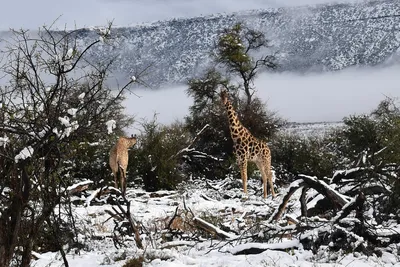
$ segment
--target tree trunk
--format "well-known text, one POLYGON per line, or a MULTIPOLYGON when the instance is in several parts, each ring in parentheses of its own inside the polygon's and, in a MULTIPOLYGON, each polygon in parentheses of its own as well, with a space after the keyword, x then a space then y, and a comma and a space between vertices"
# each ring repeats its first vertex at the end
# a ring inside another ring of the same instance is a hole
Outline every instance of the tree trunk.
POLYGON ((15 248, 17 244, 19 232, 21 228, 21 219, 25 203, 28 201, 30 189, 30 185, 28 176, 26 170, 26 162, 21 165, 22 172, 21 173, 21 179, 18 179, 18 174, 14 165, 14 170, 15 188, 14 192, 18 192, 18 194, 12 196, 11 199, 9 208, 5 210, 0 218, 0 267, 5 267, 9 266, 13 257, 15 248))

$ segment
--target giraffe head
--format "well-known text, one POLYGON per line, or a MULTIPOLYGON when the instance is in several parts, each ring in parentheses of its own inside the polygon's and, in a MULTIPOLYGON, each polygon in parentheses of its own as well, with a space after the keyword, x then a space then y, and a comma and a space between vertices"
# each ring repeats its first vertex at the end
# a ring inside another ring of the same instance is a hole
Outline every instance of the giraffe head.
POLYGON ((136 135, 133 135, 132 133, 131 137, 120 137, 120 140, 123 140, 123 144, 124 143, 126 148, 129 148, 135 145, 137 141, 137 139, 136 135))
POLYGON ((227 91, 223 88, 221 88, 220 95, 222 101, 224 105, 228 102, 228 95, 227 91))

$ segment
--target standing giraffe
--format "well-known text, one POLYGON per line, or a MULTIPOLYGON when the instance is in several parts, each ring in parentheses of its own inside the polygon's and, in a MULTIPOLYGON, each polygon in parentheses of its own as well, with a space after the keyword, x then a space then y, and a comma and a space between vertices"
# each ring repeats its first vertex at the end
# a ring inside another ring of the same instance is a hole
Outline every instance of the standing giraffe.
POLYGON ((254 137, 247 128, 242 125, 232 105, 228 99, 227 90, 221 89, 220 96, 222 101, 226 108, 228 116, 230 132, 234 145, 234 151, 240 171, 243 184, 243 190, 247 195, 247 167, 248 161, 254 162, 257 166, 261 173, 263 182, 263 195, 265 199, 267 196, 267 181, 271 189, 272 196, 274 199, 275 195, 272 179, 271 164, 271 153, 267 143, 254 137))
POLYGON ((133 136, 129 137, 119 137, 117 142, 110 151, 109 163, 113 174, 115 183, 115 187, 118 188, 118 179, 117 175, 120 174, 120 183, 122 194, 125 197, 126 187, 126 171, 128 164, 128 148, 129 148, 135 145, 137 141, 136 136, 131 135, 133 136))

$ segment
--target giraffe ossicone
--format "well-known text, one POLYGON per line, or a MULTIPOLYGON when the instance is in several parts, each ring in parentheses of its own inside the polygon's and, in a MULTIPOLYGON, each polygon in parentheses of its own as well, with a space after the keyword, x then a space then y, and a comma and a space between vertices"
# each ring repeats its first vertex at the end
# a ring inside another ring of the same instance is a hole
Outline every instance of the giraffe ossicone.
POLYGON ((246 127, 244 127, 240 121, 236 112, 228 98, 228 92, 223 88, 221 88, 220 95, 222 101, 227 111, 230 132, 234 145, 234 151, 240 171, 243 184, 244 193, 247 194, 247 166, 249 161, 255 163, 260 171, 262 176, 263 186, 263 195, 265 199, 267 196, 267 182, 271 191, 272 197, 275 197, 275 193, 272 180, 271 161, 271 152, 266 142, 254 137, 246 127))
POLYGON ((115 187, 118 188, 118 174, 119 172, 120 183, 122 194, 125 197, 126 187, 126 172, 128 164, 129 155, 128 154, 128 149, 136 144, 137 140, 136 135, 134 137, 133 135, 130 137, 126 137, 120 136, 115 145, 110 149, 109 164, 111 169, 114 177, 115 187))

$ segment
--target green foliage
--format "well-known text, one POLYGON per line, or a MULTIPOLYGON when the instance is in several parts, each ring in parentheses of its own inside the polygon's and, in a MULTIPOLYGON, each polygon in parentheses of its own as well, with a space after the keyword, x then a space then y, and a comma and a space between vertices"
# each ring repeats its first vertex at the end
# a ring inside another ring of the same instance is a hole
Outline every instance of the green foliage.
POLYGON ((305 136, 298 133, 282 132, 275 136, 270 145, 272 153, 272 163, 280 180, 285 182, 290 181, 299 174, 304 174, 316 176, 321 178, 326 176, 330 177, 337 166, 335 164, 337 160, 334 153, 331 151, 329 142, 326 136, 313 135, 311 136, 305 136))
POLYGON ((246 52, 246 48, 243 44, 242 37, 241 35, 243 31, 243 25, 237 24, 230 29, 226 29, 224 33, 220 38, 217 46, 218 52, 217 61, 218 61, 226 65, 230 70, 234 71, 238 71, 247 72, 251 70, 252 66, 251 59, 246 52))
POLYGON ((376 109, 369 114, 365 114, 356 116, 351 116, 344 119, 344 126, 342 130, 337 132, 333 135, 331 141, 336 145, 336 151, 342 158, 346 158, 348 167, 353 167, 367 165, 378 165, 400 162, 400 112, 396 104, 393 99, 385 99, 380 103, 376 109))
POLYGON ((182 156, 179 151, 188 145, 187 134, 183 126, 179 122, 175 123, 170 126, 164 126, 159 124, 154 117, 152 121, 142 123, 143 129, 142 133, 138 137, 138 142, 134 153, 131 158, 129 168, 134 174, 128 176, 137 176, 142 178, 145 190, 150 191, 156 191, 162 189, 173 190, 185 178, 182 172, 181 164, 182 162, 182 156))
POLYGON ((216 46, 217 50, 215 58, 218 63, 220 63, 226 67, 228 71, 236 75, 242 76, 244 74, 249 80, 253 79, 258 70, 262 68, 269 68, 273 69, 277 67, 275 61, 275 57, 270 55, 262 57, 258 60, 254 60, 255 52, 259 51, 260 49, 269 47, 269 42, 263 33, 249 28, 240 23, 239 23, 230 28, 225 29, 220 37, 216 46))

